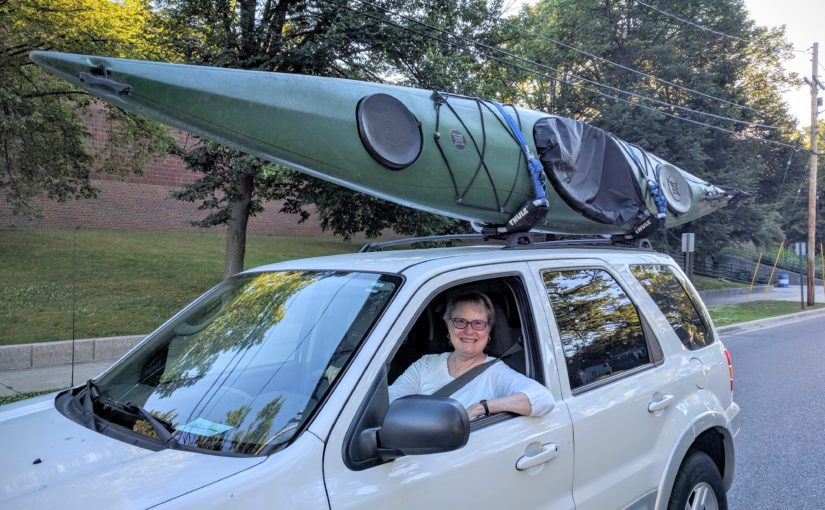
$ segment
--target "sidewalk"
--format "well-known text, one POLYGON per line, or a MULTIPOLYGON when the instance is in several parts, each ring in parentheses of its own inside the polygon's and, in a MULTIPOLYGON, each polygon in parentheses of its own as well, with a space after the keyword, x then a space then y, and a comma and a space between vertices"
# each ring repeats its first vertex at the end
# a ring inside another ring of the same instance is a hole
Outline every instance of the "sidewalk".
MULTIPOLYGON (((701 291, 699 293, 706 306, 716 306, 726 304, 734 304, 765 300, 784 301, 791 301, 800 302, 800 289, 798 285, 786 288, 770 287, 762 286, 754 287, 751 292, 748 287, 707 291, 701 291)), ((825 302, 825 292, 821 285, 816 287, 814 295, 816 302, 820 303, 825 302)), ((803 296, 807 296, 806 288, 802 287, 803 296)))
POLYGON ((60 389, 80 384, 102 372, 143 339, 145 335, 126 336, 51 342, 0 346, 0 397, 45 390, 60 389), (74 371, 71 365, 74 360, 74 371))
MULTIPOLYGON (((4 347, 6 354, 0 353, 0 368, 0 387, 0 397, 45 390, 65 388, 78 385, 106 370, 115 360, 139 340, 142 336, 134 336, 76 341, 76 359, 73 373, 70 361, 71 351, 66 350, 67 342, 52 342, 48 344, 33 344, 4 347), (13 356, 17 365, 8 364, 13 356), (77 355, 80 350, 87 354, 81 356, 77 355)), ((713 306, 763 300, 783 300, 800 302, 799 286, 787 288, 769 288, 765 298, 765 287, 755 288, 750 294, 747 288, 700 292, 707 306, 713 306)), ((720 334, 738 332, 754 328, 763 328, 797 321, 824 314, 825 310, 818 310, 765 319, 718 328, 720 334)), ((825 295, 819 287, 815 296, 818 302, 825 302, 825 295)))
POLYGON ((0 371, 0 397, 10 396, 18 394, 55 389, 61 389, 81 384, 87 380, 100 374, 111 365, 113 361, 103 362, 93 362, 77 363, 74 367, 73 382, 72 378, 72 368, 71 364, 46 367, 0 371))

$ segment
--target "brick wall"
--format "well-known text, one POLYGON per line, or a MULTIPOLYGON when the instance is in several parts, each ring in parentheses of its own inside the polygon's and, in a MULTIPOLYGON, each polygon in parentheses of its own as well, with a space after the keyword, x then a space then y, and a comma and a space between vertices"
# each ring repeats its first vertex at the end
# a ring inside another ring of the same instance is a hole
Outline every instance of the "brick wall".
MULTIPOLYGON (((168 155, 155 158, 146 166, 142 175, 129 175, 124 180, 131 183, 147 185, 169 186, 176 187, 197 180, 198 174, 188 170, 184 162, 176 156, 168 155)), ((94 150, 100 152, 118 150, 108 143, 109 132, 115 127, 108 117, 107 110, 98 103, 93 103, 92 107, 86 110, 84 115, 86 119, 86 127, 89 133, 89 146, 94 150)), ((197 143, 198 138, 176 129, 171 129, 171 133, 180 147, 189 148, 197 143)), ((96 174, 96 180, 121 180, 120 178, 105 174, 96 174)))
MULTIPOLYGON (((198 175, 188 169, 181 159, 172 155, 157 158, 148 164, 142 176, 131 175, 122 180, 108 175, 97 174, 91 179, 100 192, 97 199, 70 201, 62 204, 42 199, 36 200, 36 204, 43 209, 43 217, 32 220, 13 214, 9 205, 0 195, 0 228, 15 227, 74 227, 169 231, 200 230, 189 223, 204 218, 205 212, 197 210, 197 204, 171 199, 170 192, 184 184, 197 180, 198 175)), ((298 224, 298 216, 278 213, 280 206, 276 203, 266 203, 264 213, 250 219, 248 232, 252 234, 293 235, 324 235, 314 214, 303 224, 298 224)), ((97 103, 86 112, 86 126, 90 134, 89 143, 93 150, 109 151, 118 149, 107 143, 109 130, 113 127, 105 109, 97 103)), ((173 134, 181 146, 191 146, 197 140, 182 131, 172 130, 173 134)), ((223 227, 211 229, 221 231, 223 227)))
MULTIPOLYGON (((197 205, 171 198, 170 193, 173 187, 126 182, 97 180, 93 182, 101 190, 97 199, 87 200, 75 200, 60 204, 42 199, 35 202, 44 208, 42 218, 29 219, 13 214, 7 202, 0 197, 0 228, 19 227, 25 228, 38 227, 71 228, 75 227, 159 231, 186 231, 203 230, 190 225, 191 221, 204 217, 205 213, 197 210, 197 205)), ((290 235, 324 235, 314 217, 299 225, 297 216, 278 213, 279 207, 278 203, 267 203, 263 213, 249 219, 248 234, 290 235)), ((210 231, 223 231, 224 227, 213 227, 210 231)))

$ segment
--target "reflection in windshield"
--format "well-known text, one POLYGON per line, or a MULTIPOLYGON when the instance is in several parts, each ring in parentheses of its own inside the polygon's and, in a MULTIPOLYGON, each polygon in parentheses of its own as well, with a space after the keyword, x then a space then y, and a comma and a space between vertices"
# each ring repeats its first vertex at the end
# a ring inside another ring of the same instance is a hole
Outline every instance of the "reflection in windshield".
MULTIPOLYGON (((386 306, 399 281, 396 277, 367 273, 283 271, 244 275, 228 280, 199 301, 188 311, 154 335, 97 382, 97 388, 104 399, 142 408, 172 427, 176 444, 213 451, 258 455, 290 440, 312 412, 349 358, 386 306)), ((156 437, 155 429, 144 419, 123 420, 112 414, 98 412, 99 416, 151 437, 156 437)))

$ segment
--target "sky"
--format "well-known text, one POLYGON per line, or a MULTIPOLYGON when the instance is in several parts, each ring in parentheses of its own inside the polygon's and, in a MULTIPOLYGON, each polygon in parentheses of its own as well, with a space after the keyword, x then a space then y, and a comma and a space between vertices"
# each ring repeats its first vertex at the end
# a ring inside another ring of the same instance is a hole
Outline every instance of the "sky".
MULTIPOLYGON (((771 27, 786 25, 786 36, 795 48, 804 52, 795 52, 795 59, 786 63, 786 69, 810 77, 812 68, 810 48, 814 42, 819 42, 819 60, 818 75, 821 82, 825 83, 825 0, 745 0, 745 5, 757 25, 771 27)), ((810 88, 806 85, 786 92, 783 97, 788 104, 791 112, 800 122, 800 126, 810 126, 810 88)), ((820 97, 825 97, 825 90, 820 90, 820 97)))

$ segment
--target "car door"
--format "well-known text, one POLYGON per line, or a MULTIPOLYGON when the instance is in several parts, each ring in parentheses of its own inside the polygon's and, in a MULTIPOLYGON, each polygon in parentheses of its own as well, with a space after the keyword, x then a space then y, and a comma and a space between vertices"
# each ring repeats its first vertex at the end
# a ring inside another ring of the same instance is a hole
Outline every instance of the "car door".
POLYGON ((557 358, 562 380, 564 398, 572 418, 576 450, 573 486, 573 496, 577 510, 600 510, 629 507, 652 508, 669 455, 681 434, 689 429, 689 420, 679 405, 694 388, 684 381, 683 372, 687 367, 672 361, 664 354, 655 333, 613 269, 600 261, 579 261, 567 263, 533 263, 535 274, 547 297, 548 316, 552 317, 562 352, 557 358))
MULTIPOLYGON (((369 398, 377 385, 374 379, 363 378, 342 411, 330 434, 325 451, 324 474, 331 507, 335 510, 353 508, 433 509, 444 508, 572 509, 573 439, 569 413, 560 399, 559 380, 555 370, 554 351, 545 345, 538 345, 539 359, 534 361, 557 400, 555 408, 543 417, 513 417, 501 415, 473 427, 466 445, 452 452, 408 456, 360 470, 347 467, 343 453, 347 446, 347 434, 365 400, 369 398)), ((410 300, 402 317, 392 328, 372 362, 374 366, 366 372, 383 373, 380 366, 390 361, 393 351, 405 337, 415 317, 436 295, 457 283, 490 277, 488 268, 473 268, 444 274, 429 281, 410 300)), ((520 280, 529 276, 527 264, 509 264, 495 269, 520 280)), ((525 291, 522 304, 530 318, 545 312, 540 303, 529 300, 525 291)), ((551 336, 545 320, 540 320, 532 333, 531 338, 545 340, 551 336)))

